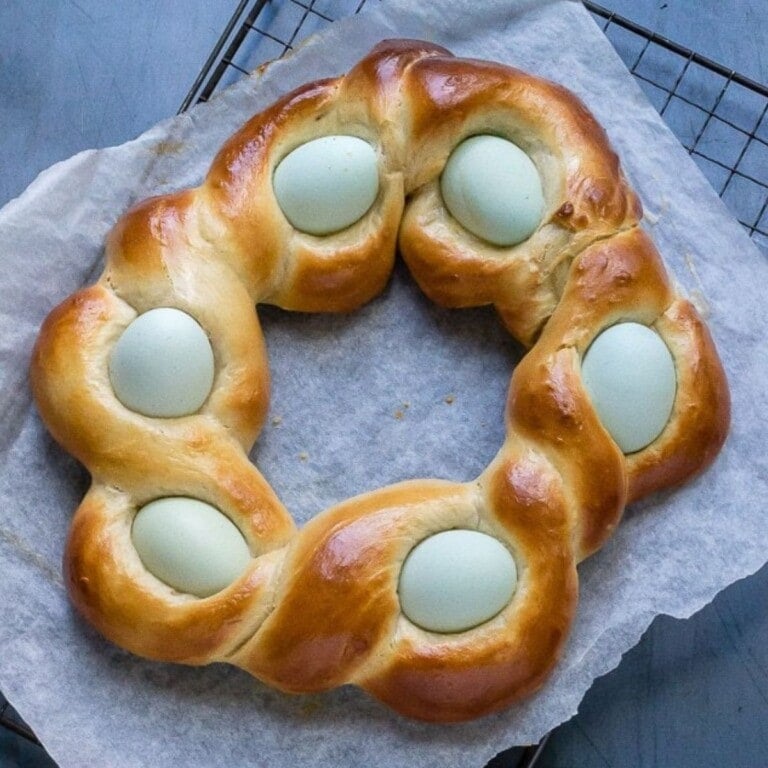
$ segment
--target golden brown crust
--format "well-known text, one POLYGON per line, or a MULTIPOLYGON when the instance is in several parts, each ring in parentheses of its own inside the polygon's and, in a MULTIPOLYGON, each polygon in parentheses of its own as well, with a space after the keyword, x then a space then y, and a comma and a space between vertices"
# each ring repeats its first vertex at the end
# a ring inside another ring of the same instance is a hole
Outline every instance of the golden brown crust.
POLYGON ((569 538, 571 521, 560 475, 538 454, 511 440, 480 479, 481 499, 475 502, 483 529, 511 543, 520 573, 516 594, 505 609, 484 626, 452 635, 429 634, 402 620, 395 644, 378 658, 373 654, 376 671, 357 676, 361 685, 389 705, 410 717, 437 722, 455 722, 494 712, 531 693, 541 685, 557 661, 568 634, 577 603, 577 577, 573 552, 569 538))
POLYGON ((578 99, 561 87, 503 65, 455 58, 443 48, 418 41, 384 41, 344 77, 309 83, 253 118, 222 147, 201 187, 140 202, 119 220, 107 241, 105 270, 98 283, 65 300, 44 322, 33 355, 30 378, 39 409, 53 436, 91 470, 92 486, 75 515, 64 559, 67 587, 78 610, 109 639, 143 656, 191 664, 230 661, 286 692, 318 691, 346 683, 356 683, 408 717, 447 722, 474 718, 508 705, 538 688, 558 661, 577 607, 577 563, 600 547, 616 527, 627 502, 687 479, 713 461, 728 431, 729 403, 726 380, 708 331, 690 304, 675 294, 651 240, 637 226, 642 212, 604 132, 578 99), (506 406, 506 440, 490 465, 470 484, 421 479, 373 491, 323 511, 299 532, 272 490, 246 456, 266 417, 270 385, 266 351, 254 305, 262 301, 301 311, 351 311, 380 292, 391 272, 397 241, 410 270, 426 294, 446 306, 494 305, 508 330, 531 349, 513 374, 506 406), (452 634, 429 632, 411 623, 399 609, 399 569, 412 548, 428 536, 454 527, 481 531, 500 540, 514 557, 519 577, 516 593, 497 616, 472 629, 452 634), (174 307, 192 315, 211 338, 216 371, 212 392, 197 414, 173 419, 148 418, 123 407, 112 390, 107 366, 112 346, 137 315, 156 307, 174 307), (628 319, 654 327, 673 353, 678 389, 672 416, 658 440, 625 457, 601 423, 581 381, 581 359, 594 338, 608 326, 628 319), (546 212, 529 240, 511 248, 494 247, 462 229, 442 204, 438 177, 457 142, 476 133, 494 133, 518 143, 535 162, 543 182, 546 212), (253 558, 237 582, 207 599, 179 593, 147 572, 130 540, 137 509, 156 498, 188 495, 216 506, 241 529, 253 558), (272 172, 286 154, 308 140, 337 132, 368 140, 378 155, 380 188, 374 205, 357 223, 322 238, 296 232, 283 215, 272 190, 272 172))
POLYGON ((559 273, 588 243, 636 224, 642 213, 639 201, 628 186, 602 128, 576 97, 561 87, 500 64, 444 58, 416 62, 407 75, 411 121, 410 130, 414 159, 405 189, 414 192, 402 221, 400 240, 402 254, 422 290, 435 301, 454 308, 494 303, 511 333, 529 346, 557 303, 559 273), (523 243, 507 248, 494 246, 467 232, 448 214, 440 199, 439 176, 453 148, 466 138, 479 133, 492 133, 513 141, 531 156, 542 176, 545 193, 545 214, 537 231, 523 243))
POLYGON ((130 541, 130 527, 134 510, 128 494, 114 488, 94 487, 85 498, 74 517, 64 557, 66 586, 80 612, 101 632, 126 649, 152 659, 202 665, 248 638, 267 611, 271 580, 278 562, 273 555, 258 557, 239 581, 226 591, 203 600, 175 593, 145 571, 130 541))

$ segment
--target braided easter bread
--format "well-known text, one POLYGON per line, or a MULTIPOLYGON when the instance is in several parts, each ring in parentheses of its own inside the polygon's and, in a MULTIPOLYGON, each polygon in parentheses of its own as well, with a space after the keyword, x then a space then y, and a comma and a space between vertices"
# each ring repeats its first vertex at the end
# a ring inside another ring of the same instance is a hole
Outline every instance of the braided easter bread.
POLYGON ((557 663, 577 606, 577 564, 610 537, 627 503, 690 478, 713 461, 729 429, 729 398, 725 377, 708 331, 692 305, 674 292, 651 240, 638 226, 642 213, 603 131, 580 101, 562 87, 500 64, 456 58, 439 46, 417 41, 385 41, 342 77, 307 84, 253 118, 222 147, 201 187, 147 200, 125 213, 108 237, 105 270, 97 283, 66 299, 44 322, 33 356, 32 384, 40 412, 54 437, 89 469, 93 482, 74 517, 64 559, 67 587, 78 610, 110 640, 144 657, 189 664, 227 661, 286 692, 312 692, 353 682, 405 715, 433 721, 466 720, 494 711, 534 691, 557 663), (298 311, 350 311, 377 295, 389 278, 397 246, 419 286, 435 301, 453 308, 493 304, 510 333, 531 349, 514 371, 508 397, 505 441, 489 466, 473 482, 409 481, 343 501, 299 529, 248 456, 267 412, 269 371, 255 305, 263 302, 298 311), (518 180, 509 185, 500 158, 509 158, 518 180), (473 163, 486 175, 477 186, 473 163))

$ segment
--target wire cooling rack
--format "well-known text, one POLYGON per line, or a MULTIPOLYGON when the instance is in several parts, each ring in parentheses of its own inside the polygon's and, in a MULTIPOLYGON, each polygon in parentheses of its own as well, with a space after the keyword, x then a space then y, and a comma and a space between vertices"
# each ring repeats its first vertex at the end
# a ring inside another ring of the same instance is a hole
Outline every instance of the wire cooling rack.
MULTIPOLYGON (((655 33, 590 1, 585 4, 660 114, 754 241, 768 253, 768 88, 724 66, 655 33)), ((241 0, 180 107, 180 112, 208 99, 217 90, 246 75, 265 62, 282 57, 303 40, 342 17, 353 15, 377 0, 241 0)), ((546 739, 536 746, 508 750, 493 759, 487 768, 531 768, 543 751, 546 739)), ((0 728, 39 747, 39 741, 0 693, 0 728)), ((41 748, 41 765, 48 764, 41 748)))
MULTIPOLYGON (((768 87, 636 24, 592 2, 584 2, 648 97, 723 200, 758 245, 768 252, 768 87)), ((378 0, 241 0, 236 10, 180 108, 182 112, 194 104, 208 99, 215 91, 249 73, 265 62, 282 57, 308 36, 321 30, 337 19, 356 13, 378 0)))

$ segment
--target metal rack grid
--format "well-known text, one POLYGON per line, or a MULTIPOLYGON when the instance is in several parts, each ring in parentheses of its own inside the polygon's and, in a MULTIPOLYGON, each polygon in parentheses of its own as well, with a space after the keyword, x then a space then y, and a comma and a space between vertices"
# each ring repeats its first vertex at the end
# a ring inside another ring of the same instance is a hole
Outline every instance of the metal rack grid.
MULTIPOLYGON (((584 3, 658 111, 719 194, 756 243, 768 253, 768 88, 698 53, 688 49, 594 3, 584 3)), ((179 113, 211 97, 215 91, 253 71, 258 65, 284 56, 303 40, 342 17, 359 13, 369 0, 241 0, 180 107, 179 113)), ((541 755, 548 737, 535 746, 505 751, 489 763, 488 768, 531 768, 541 755)), ((0 726, 33 744, 42 746, 33 733, 0 693, 0 726)))
MULTIPOLYGON (((646 94, 729 208, 757 244, 768 250, 768 88, 726 67, 634 23, 592 2, 584 2, 646 94)), ((180 108, 180 112, 199 102, 206 101, 218 89, 249 73, 264 62, 282 57, 306 38, 340 18, 357 13, 375 0, 241 0, 236 10, 180 108)))

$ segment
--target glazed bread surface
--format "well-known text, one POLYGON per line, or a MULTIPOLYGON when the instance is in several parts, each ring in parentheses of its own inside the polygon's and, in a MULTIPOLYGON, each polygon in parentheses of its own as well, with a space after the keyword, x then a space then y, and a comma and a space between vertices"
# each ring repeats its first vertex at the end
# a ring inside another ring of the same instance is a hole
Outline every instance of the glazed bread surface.
POLYGON ((65 300, 44 322, 32 357, 31 380, 40 413, 54 438, 88 468, 93 482, 74 516, 64 556, 67 588, 78 611, 111 641, 143 657, 195 665, 228 661, 287 693, 314 692, 353 682, 407 717, 444 722, 468 720, 508 706, 541 686, 559 659, 577 608, 577 563, 600 548, 619 523, 625 505, 649 493, 683 483, 710 465, 726 437, 729 420, 728 386, 710 334, 691 303, 674 291, 652 241, 639 226, 643 212, 602 129, 578 98, 560 86, 502 64, 457 58, 439 46, 420 41, 383 41, 344 76, 304 85, 250 120, 220 148, 201 187, 143 201, 122 216, 107 239, 105 270, 97 282, 65 300), (256 308, 261 302, 303 312, 349 312, 375 297, 388 282, 397 249, 426 296, 448 307, 494 306, 507 330, 529 350, 512 375, 507 404, 505 441, 488 467, 468 484, 432 479, 404 482, 343 501, 299 529, 248 455, 268 412, 269 368, 256 308), (403 565, 420 542, 456 530, 481 533, 501 544, 514 563, 516 582, 510 599, 488 620, 458 631, 436 631, 413 622, 401 607, 400 582, 403 565), (178 309, 198 322, 210 342, 215 367, 210 392, 197 411, 174 417, 150 416, 126 406, 115 394, 109 365, 116 343, 137 318, 157 308, 178 309), (593 341, 622 322, 646 326, 662 340, 673 360, 676 389, 669 418, 659 435, 640 450, 624 453, 604 424, 583 381, 582 362, 593 341), (516 245, 496 246, 462 226, 444 204, 440 178, 454 149, 468 138, 485 134, 509 140, 531 159, 541 179, 543 207, 536 231, 516 245), (232 522, 247 544, 248 565, 230 585, 204 598, 174 587, 148 570, 131 537, 137 515, 147 504, 173 496, 201 500, 232 522), (374 149, 379 184, 372 204, 356 222, 326 236, 302 232, 289 222, 272 187, 277 167, 292 151, 318 138, 339 135, 359 138, 374 149))

